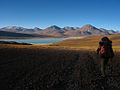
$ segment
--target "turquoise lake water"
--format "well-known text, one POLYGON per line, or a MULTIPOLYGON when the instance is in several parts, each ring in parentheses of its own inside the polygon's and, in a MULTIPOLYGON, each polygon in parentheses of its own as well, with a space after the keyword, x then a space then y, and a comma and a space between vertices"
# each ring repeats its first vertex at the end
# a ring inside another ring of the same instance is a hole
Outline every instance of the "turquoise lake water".
POLYGON ((48 44, 60 42, 64 40, 65 39, 0 39, 0 41, 10 41, 21 42, 33 44, 48 44))

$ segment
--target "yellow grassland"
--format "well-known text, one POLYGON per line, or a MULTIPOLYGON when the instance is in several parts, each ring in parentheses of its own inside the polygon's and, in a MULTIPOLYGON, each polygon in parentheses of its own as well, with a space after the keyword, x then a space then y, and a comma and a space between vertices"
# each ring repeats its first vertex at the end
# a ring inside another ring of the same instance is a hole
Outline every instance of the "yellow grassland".
MULTIPOLYGON (((81 48, 86 49, 96 50, 98 48, 99 42, 100 41, 102 37, 106 37, 104 36, 92 36, 94 37, 89 37, 81 39, 75 39, 65 40, 61 42, 54 44, 50 45, 52 46, 65 47, 81 49, 81 48)), ((120 51, 120 34, 116 34, 114 35, 106 35, 111 41, 112 39, 112 45, 114 50, 116 51, 120 51)))
MULTIPOLYGON (((10 44, 12 45, 8 44, 10 45, 6 44, 2 44, 0 45, 1 49, 3 47, 6 48, 4 47, 8 48, 12 47, 13 48, 67 48, 72 49, 70 48, 79 49, 83 49, 96 50, 98 48, 98 44, 102 37, 106 37, 104 36, 92 36, 94 37, 89 37, 81 39, 67 39, 61 42, 47 45, 16 45, 10 44)), ((113 49, 116 51, 120 51, 120 34, 117 34, 113 35, 105 35, 109 38, 111 39, 109 40, 112 40, 113 49)))

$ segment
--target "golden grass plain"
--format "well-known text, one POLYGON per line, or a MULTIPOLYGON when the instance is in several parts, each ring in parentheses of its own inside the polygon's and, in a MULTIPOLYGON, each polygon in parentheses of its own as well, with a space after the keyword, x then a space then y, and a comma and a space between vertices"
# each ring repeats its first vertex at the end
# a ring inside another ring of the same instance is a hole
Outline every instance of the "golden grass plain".
POLYGON ((108 37, 112 42, 112 46, 114 51, 120 51, 120 34, 114 34, 116 35, 112 35, 98 36, 94 36, 81 39, 73 39, 65 40, 61 42, 49 45, 50 46, 59 47, 74 48, 79 49, 83 49, 96 50, 98 48, 99 42, 100 41, 102 37, 108 37))

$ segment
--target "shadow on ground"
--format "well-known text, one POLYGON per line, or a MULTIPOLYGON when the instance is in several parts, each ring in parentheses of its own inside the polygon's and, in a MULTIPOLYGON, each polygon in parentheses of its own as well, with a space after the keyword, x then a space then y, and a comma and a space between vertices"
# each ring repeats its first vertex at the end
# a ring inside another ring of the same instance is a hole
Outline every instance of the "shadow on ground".
POLYGON ((119 57, 120 59, 120 53, 116 52, 114 57, 113 60, 110 60, 106 69, 106 77, 102 77, 100 71, 100 67, 99 62, 100 64, 100 59, 96 54, 94 51, 80 50, 72 50, 62 49, 42 48, 9 48, 4 47, 0 48, 0 89, 3 90, 120 90, 120 62, 119 57))

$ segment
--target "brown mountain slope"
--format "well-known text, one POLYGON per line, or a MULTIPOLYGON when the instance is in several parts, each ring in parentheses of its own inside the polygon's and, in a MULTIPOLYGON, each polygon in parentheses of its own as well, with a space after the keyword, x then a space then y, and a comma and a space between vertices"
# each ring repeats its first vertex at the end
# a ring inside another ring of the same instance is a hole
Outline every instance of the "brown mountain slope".
POLYGON ((59 27, 54 25, 52 26, 51 26, 43 30, 38 32, 39 34, 44 35, 54 36, 59 37, 64 37, 64 31, 59 27))
POLYGON ((99 29, 89 24, 88 24, 86 25, 85 25, 79 29, 77 30, 80 31, 84 34, 83 35, 85 34, 92 35, 106 35, 106 33, 105 33, 99 29))
POLYGON ((33 33, 41 30, 41 29, 36 27, 32 29, 29 29, 21 27, 11 26, 12 27, 9 26, 7 27, 1 28, 0 30, 3 31, 15 32, 19 33, 17 32, 22 33, 29 33, 33 34, 33 33))
POLYGON ((35 37, 35 35, 25 34, 12 32, 0 31, 0 36, 4 36, 17 37, 35 37))
POLYGON ((106 33, 95 27, 89 24, 86 25, 80 28, 78 28, 75 30, 66 31, 64 34, 67 36, 73 36, 74 38, 74 36, 78 37, 83 36, 90 36, 97 35, 95 36, 100 35, 108 35, 110 33, 106 33))
POLYGON ((27 29, 27 28, 12 26, 14 27, 5 27, 0 29, 2 31, 16 32, 19 33, 34 34, 44 35, 52 37, 73 37, 88 36, 96 36, 105 35, 116 34, 117 32, 112 30, 108 30, 100 28, 99 29, 89 24, 87 24, 80 28, 76 27, 67 27, 61 28, 55 25, 48 27, 45 29, 41 29, 37 27, 36 27, 32 29, 27 29))
POLYGON ((47 37, 51 37, 46 35, 30 34, 20 33, 10 32, 4 31, 0 31, 0 39, 13 38, 35 38, 39 37, 42 38, 47 37))

